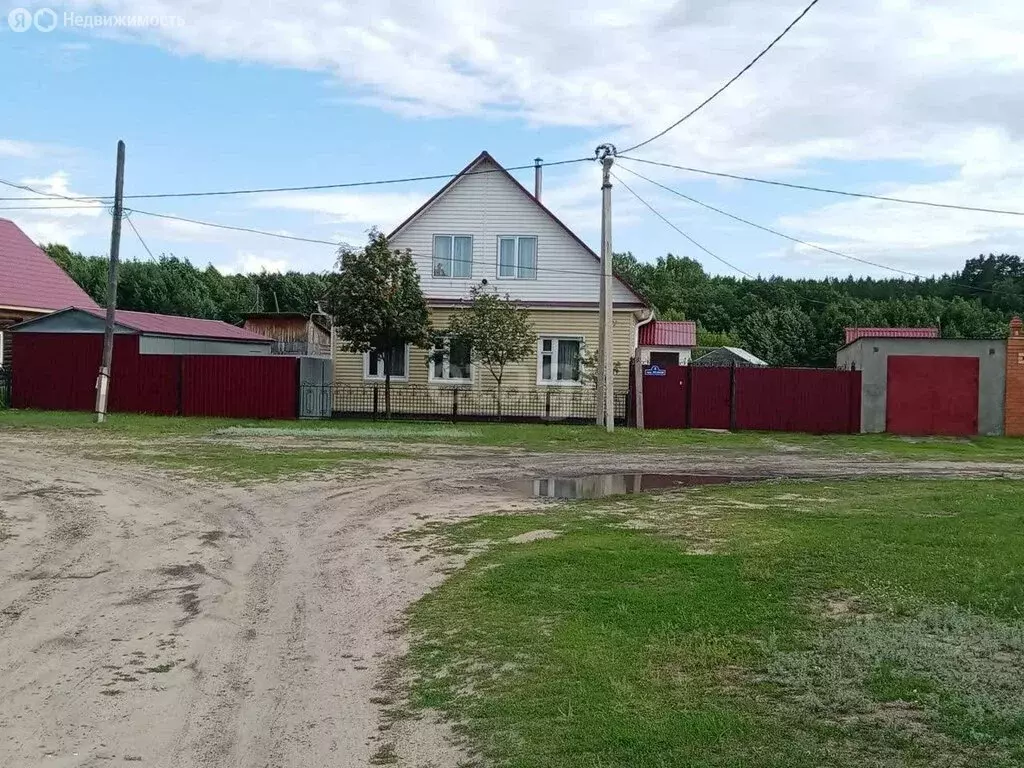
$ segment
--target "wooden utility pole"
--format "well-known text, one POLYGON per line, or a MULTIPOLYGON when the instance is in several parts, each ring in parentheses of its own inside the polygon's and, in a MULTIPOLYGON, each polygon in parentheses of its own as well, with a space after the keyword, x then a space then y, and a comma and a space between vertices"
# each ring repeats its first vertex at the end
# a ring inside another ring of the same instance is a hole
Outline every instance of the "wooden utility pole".
POLYGON ((97 423, 102 423, 106 419, 109 391, 114 337, 115 315, 117 300, 117 276, 123 207, 123 193, 125 154, 125 145, 122 139, 118 141, 117 148, 114 201, 110 252, 108 268, 107 301, 102 361, 97 381, 95 414, 97 423))
POLYGON ((596 148, 596 155, 602 164, 602 208, 601 273, 599 326, 599 343, 597 401, 597 425, 604 424, 608 432, 614 431, 613 347, 613 288, 611 212, 611 186, 610 175, 616 149, 612 144, 602 144, 596 148))

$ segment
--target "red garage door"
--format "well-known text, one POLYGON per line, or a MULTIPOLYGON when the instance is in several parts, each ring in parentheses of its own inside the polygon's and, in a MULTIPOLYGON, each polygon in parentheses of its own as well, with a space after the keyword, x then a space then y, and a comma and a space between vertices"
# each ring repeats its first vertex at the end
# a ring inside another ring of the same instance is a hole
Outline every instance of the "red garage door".
POLYGON ((955 436, 978 434, 979 358, 968 357, 888 356, 886 417, 888 433, 909 435, 948 435, 955 436))

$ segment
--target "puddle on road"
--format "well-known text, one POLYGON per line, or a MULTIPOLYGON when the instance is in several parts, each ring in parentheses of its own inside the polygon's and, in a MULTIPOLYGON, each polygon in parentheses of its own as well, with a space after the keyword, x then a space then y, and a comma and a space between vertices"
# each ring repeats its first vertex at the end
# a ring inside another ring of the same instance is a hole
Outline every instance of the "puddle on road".
POLYGON ((591 499, 609 496, 707 485, 762 481, 776 478, 768 475, 665 474, 661 473, 610 473, 572 477, 547 477, 527 479, 514 483, 513 487, 535 497, 558 499, 591 499))

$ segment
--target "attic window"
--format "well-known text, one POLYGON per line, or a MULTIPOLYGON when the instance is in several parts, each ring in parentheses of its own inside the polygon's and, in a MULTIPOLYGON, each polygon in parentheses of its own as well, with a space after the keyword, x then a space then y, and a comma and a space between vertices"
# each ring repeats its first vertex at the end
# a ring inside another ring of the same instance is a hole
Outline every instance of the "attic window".
POLYGON ((537 279, 537 236, 503 236, 498 238, 498 278, 537 279))
POLYGON ((471 236, 461 235, 434 235, 433 246, 432 275, 436 278, 472 278, 472 264, 473 240, 471 236))

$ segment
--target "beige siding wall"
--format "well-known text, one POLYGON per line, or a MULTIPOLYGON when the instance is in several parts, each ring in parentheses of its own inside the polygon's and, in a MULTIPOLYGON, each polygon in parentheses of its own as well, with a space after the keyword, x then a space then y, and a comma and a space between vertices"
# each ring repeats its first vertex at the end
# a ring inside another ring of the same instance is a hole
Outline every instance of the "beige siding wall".
MULTIPOLYGON (((586 354, 596 353, 598 342, 598 312, 591 310, 533 310, 530 315, 537 336, 582 337, 586 354)), ((613 319, 613 333, 614 361, 616 365, 615 388, 617 392, 625 392, 628 386, 629 364, 635 339, 636 319, 632 311, 615 311, 613 319)), ((551 387, 537 384, 537 344, 533 352, 525 359, 506 368, 503 386, 505 390, 542 391, 549 388, 560 390, 571 389, 563 386, 551 387)), ((345 351, 339 341, 336 352, 334 371, 335 385, 361 385, 371 383, 364 380, 362 355, 345 351)), ((442 388, 449 385, 428 382, 427 351, 414 348, 410 351, 409 382, 392 381, 395 387, 412 386, 442 388)), ((494 381, 490 373, 479 365, 473 365, 473 389, 481 391, 494 390, 494 381)), ((433 326, 440 329, 446 327, 452 309, 434 309, 431 314, 433 326)))

